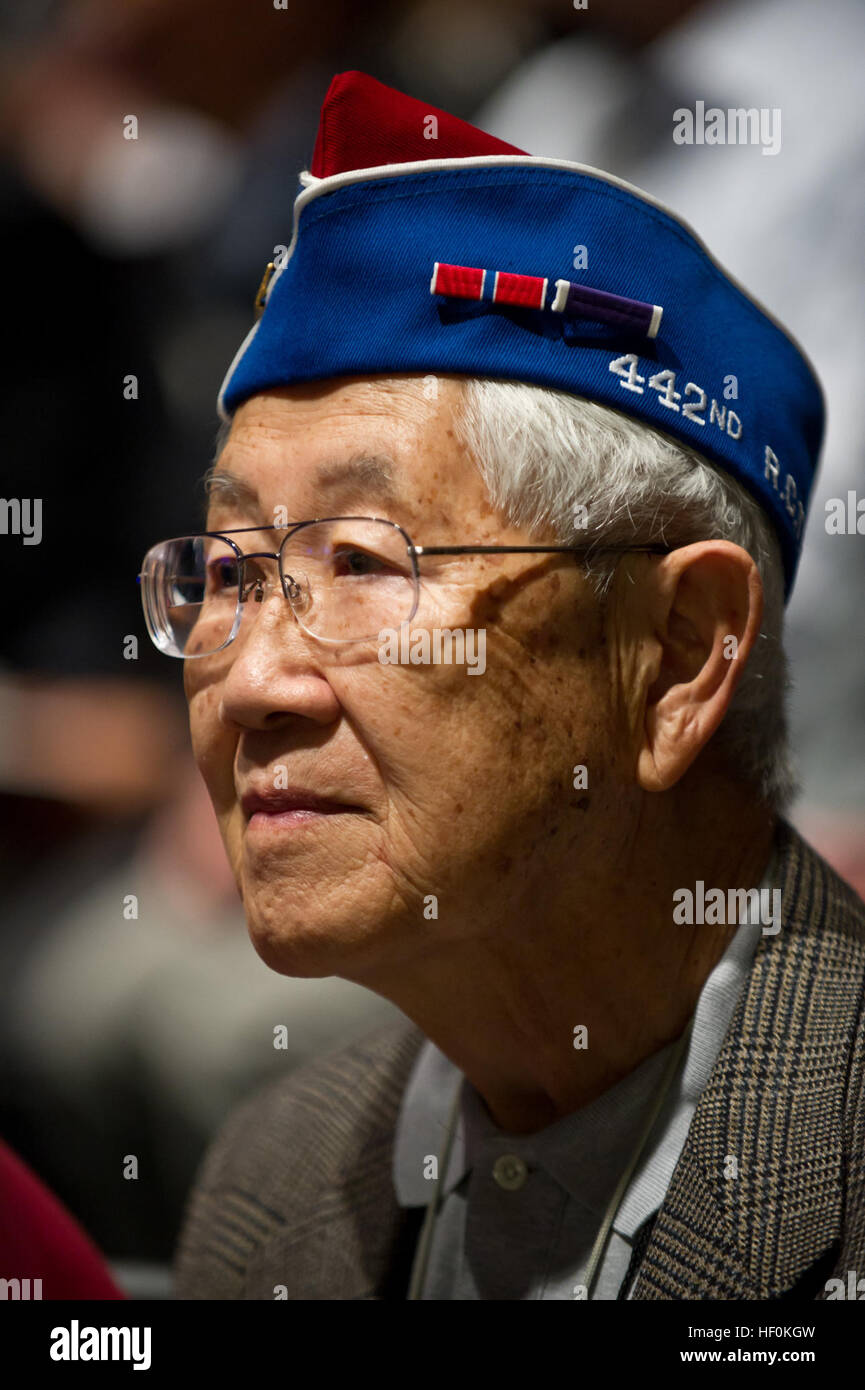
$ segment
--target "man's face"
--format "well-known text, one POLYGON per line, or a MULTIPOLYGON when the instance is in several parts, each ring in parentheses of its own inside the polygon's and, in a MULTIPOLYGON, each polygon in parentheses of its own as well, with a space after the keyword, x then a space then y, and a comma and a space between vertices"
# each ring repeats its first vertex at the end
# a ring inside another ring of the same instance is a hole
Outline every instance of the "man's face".
MULTIPOLYGON (((603 622, 592 591, 570 554, 420 557, 421 599, 411 628, 484 630, 487 666, 481 675, 457 664, 381 664, 376 643, 327 647, 301 629, 278 585, 261 604, 249 603, 238 637, 222 652, 184 664, 195 757, 208 787, 243 900, 253 945, 269 966, 288 975, 340 975, 373 983, 402 962, 471 938, 488 940, 507 930, 530 930, 531 918, 554 895, 589 885, 610 833, 622 779, 603 622), (280 788, 300 789, 328 802, 329 813, 250 814, 243 797, 280 788), (574 788, 574 767, 589 767, 589 788, 574 788)), ((475 463, 457 439, 453 421, 461 389, 457 380, 438 379, 436 399, 427 399, 421 377, 355 379, 260 393, 240 408, 219 463, 258 493, 258 516, 214 494, 206 528, 213 530, 272 523, 277 507, 289 521, 344 515, 381 516, 396 522, 420 545, 527 544, 540 540, 494 514, 475 463), (370 466, 355 461, 383 456, 390 461, 393 489, 381 491, 370 466)), ((240 539, 247 550, 277 550, 281 536, 264 530, 240 539)))

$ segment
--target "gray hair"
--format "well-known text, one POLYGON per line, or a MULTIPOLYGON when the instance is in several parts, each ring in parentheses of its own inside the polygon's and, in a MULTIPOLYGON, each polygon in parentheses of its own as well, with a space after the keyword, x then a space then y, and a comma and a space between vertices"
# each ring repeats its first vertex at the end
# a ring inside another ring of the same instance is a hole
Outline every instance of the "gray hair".
MULTIPOLYGON (((534 532, 553 529, 559 543, 683 545, 710 538, 728 539, 753 556, 765 590, 761 633, 723 721, 712 740, 730 770, 757 792, 776 813, 783 814, 800 791, 787 734, 786 695, 790 682, 782 640, 784 609, 784 574, 778 539, 764 511, 735 479, 680 442, 607 406, 548 388, 508 381, 465 379, 456 431, 474 456, 493 505, 514 523, 534 532)), ((587 575, 600 601, 605 601, 620 557, 599 553, 588 558, 587 575)))
POLYGON ((227 419, 221 420, 216 434, 214 447, 213 464, 215 465, 224 448, 227 443, 233 422, 233 417, 230 415, 227 419))

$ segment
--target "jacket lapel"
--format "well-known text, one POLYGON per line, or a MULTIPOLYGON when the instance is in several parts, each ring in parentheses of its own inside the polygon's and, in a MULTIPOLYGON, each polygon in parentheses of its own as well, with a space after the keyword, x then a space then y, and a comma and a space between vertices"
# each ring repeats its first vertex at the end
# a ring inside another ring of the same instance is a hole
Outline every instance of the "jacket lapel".
POLYGON ((760 940, 751 972, 708 1083, 697 1104, 685 1145, 654 1226, 634 1287, 633 1299, 772 1299, 795 1296, 815 1298, 823 1265, 828 1277, 841 1232, 843 1124, 847 1074, 865 964, 865 942, 851 926, 843 885, 787 822, 778 823, 781 930, 760 940))

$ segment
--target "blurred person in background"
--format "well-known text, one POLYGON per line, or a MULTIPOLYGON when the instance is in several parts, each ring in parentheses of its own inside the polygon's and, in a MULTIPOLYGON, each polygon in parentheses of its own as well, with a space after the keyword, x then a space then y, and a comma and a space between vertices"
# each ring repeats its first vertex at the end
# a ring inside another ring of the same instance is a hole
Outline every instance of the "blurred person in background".
POLYGON ((11 1149, 0 1139, 0 1268, 8 1272, 2 1278, 3 1298, 18 1301, 43 1300, 120 1300, 125 1296, 112 1278, 101 1256, 80 1226, 11 1149))

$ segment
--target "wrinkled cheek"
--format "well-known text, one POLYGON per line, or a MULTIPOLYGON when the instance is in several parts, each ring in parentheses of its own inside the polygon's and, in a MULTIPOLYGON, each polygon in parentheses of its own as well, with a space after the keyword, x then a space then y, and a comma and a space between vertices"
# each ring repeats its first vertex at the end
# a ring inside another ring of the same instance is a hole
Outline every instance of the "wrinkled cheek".
POLYGON ((224 727, 218 717, 219 700, 217 691, 209 688, 193 694, 189 701, 189 727, 194 758, 206 785, 220 822, 235 800, 233 761, 237 737, 224 727))
POLYGON ((240 808, 236 806, 224 813, 217 815, 219 830, 241 899, 244 899, 243 831, 240 808))

